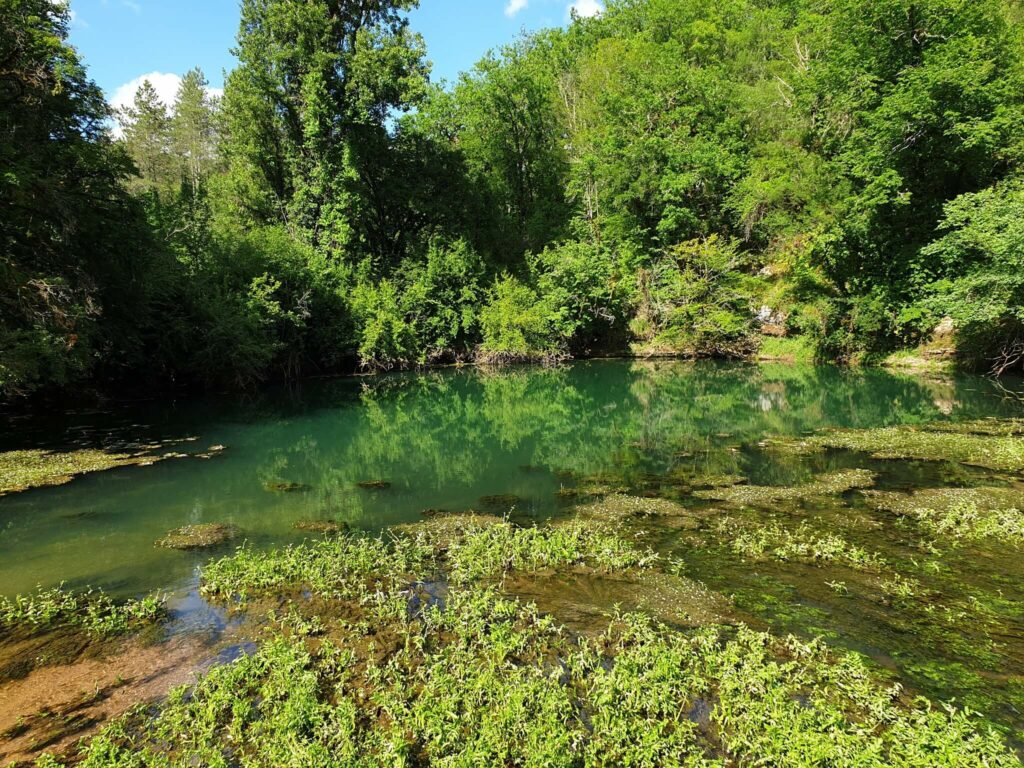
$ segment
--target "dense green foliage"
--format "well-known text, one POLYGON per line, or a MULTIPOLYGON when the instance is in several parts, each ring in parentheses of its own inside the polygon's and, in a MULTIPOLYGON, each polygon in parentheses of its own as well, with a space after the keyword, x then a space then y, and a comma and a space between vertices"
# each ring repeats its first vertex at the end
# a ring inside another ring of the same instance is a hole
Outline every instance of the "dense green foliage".
POLYGON ((943 318, 952 323, 966 362, 1005 370, 1019 366, 1024 346, 1024 293, 1019 278, 1024 49, 1016 0, 642 0, 609 0, 604 14, 524 37, 487 57, 448 88, 431 83, 423 40, 409 29, 405 13, 416 1, 243 0, 234 69, 221 100, 209 98, 201 71, 187 73, 174 104, 163 104, 147 83, 120 116, 120 139, 109 133, 110 111, 66 40, 68 11, 48 0, 1 0, 3 75, 0 83, 2 244, 0 271, 0 388, 9 395, 93 380, 175 381, 220 386, 353 366, 384 368, 466 359, 496 362, 610 352, 746 357, 759 346, 759 327, 810 338, 825 360, 866 360, 925 339, 943 318))
POLYGON ((886 684, 861 655, 831 651, 823 642, 776 637, 744 628, 704 627, 690 633, 670 628, 642 614, 617 615, 590 635, 573 634, 534 606, 502 595, 489 581, 506 569, 545 573, 593 562, 619 572, 641 564, 630 545, 577 520, 572 528, 513 529, 501 522, 467 531, 457 549, 446 550, 422 535, 393 542, 355 538, 257 554, 247 549, 204 568, 204 589, 213 596, 277 597, 255 652, 212 669, 192 687, 178 688, 156 707, 139 707, 82 742, 69 762, 43 754, 38 766, 190 766, 194 765, 441 766, 504 765, 584 767, 677 765, 710 768, 738 765, 903 767, 1022 765, 995 729, 967 711, 905 696, 898 684, 886 684), (459 575, 437 600, 416 579, 442 568, 459 575))

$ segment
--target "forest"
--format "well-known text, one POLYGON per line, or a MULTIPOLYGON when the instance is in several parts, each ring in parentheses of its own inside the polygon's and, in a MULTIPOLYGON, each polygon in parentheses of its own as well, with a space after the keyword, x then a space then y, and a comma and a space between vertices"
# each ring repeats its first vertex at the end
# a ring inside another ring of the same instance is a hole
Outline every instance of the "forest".
POLYGON ((130 108, 114 113, 69 40, 69 9, 51 0, 0 0, 0 391, 5 399, 131 389, 230 388, 307 375, 467 362, 490 364, 607 355, 749 358, 764 345, 805 350, 821 361, 866 365, 927 342, 938 325, 953 329, 958 366, 997 373, 1020 368, 1024 344, 1024 9, 1017 0, 610 0, 601 15, 518 37, 449 84, 432 81, 429 51, 406 17, 417 0, 241 0, 235 58, 221 98, 210 97, 203 71, 190 71, 170 104, 144 83, 130 108))

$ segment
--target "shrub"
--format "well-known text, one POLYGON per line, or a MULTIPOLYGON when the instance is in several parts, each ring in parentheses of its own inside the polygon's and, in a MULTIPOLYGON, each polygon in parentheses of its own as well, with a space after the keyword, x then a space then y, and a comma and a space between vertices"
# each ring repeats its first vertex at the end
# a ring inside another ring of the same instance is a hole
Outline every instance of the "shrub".
POLYGON ((480 321, 483 340, 478 352, 478 359, 483 362, 492 363, 557 359, 565 355, 564 345, 557 332, 553 315, 548 303, 540 298, 535 290, 513 276, 505 275, 496 281, 491 289, 488 301, 480 310, 480 321))

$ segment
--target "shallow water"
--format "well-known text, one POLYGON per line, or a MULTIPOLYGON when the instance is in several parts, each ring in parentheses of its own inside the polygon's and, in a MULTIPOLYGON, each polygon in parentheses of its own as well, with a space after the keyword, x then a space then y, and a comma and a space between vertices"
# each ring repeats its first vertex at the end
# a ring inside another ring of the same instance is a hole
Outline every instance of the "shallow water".
POLYGON ((81 477, 68 485, 0 497, 0 593, 11 595, 38 586, 95 584, 124 595, 185 584, 204 555, 158 549, 152 544, 170 529, 200 522, 234 523, 258 547, 304 538, 292 525, 302 519, 336 519, 369 531, 416 518, 426 508, 458 510, 481 506, 480 497, 507 494, 519 496, 516 512, 544 516, 557 511, 556 491, 567 482, 565 472, 593 475, 609 472, 631 481, 687 465, 710 471, 755 475, 758 482, 788 482, 790 468, 728 451, 730 447, 753 443, 765 436, 797 434, 828 426, 871 426, 949 418, 1015 414, 1020 410, 980 378, 939 384, 876 372, 859 373, 807 367, 601 361, 552 370, 520 369, 499 373, 453 371, 305 383, 300 389, 268 391, 258 398, 212 399, 77 413, 49 422, 8 421, 0 448, 101 445, 113 436, 135 439, 197 437, 197 448, 221 444, 228 449, 215 459, 173 459, 148 467, 130 467, 81 477), (263 485, 278 480, 308 485, 305 491, 269 492, 263 485), (380 479, 392 484, 387 490, 363 490, 355 484, 380 479))
MULTIPOLYGON (((202 522, 232 523, 253 546, 267 547, 309 537, 293 528, 298 520, 338 520, 370 532, 419 518, 424 509, 507 511, 524 520, 558 514, 573 503, 572 488, 595 486, 674 498, 688 505, 753 520, 808 521, 885 557, 897 573, 915 578, 926 587, 927 597, 899 603, 878 594, 877 577, 846 568, 745 560, 706 525, 695 529, 651 528, 648 540, 668 557, 680 560, 679 573, 731 599, 734 618, 804 635, 823 635, 834 644, 868 654, 913 690, 978 708, 1011 729, 1024 727, 1024 558, 1011 545, 989 544, 922 553, 908 523, 869 507, 861 495, 777 503, 762 509, 736 509, 689 495, 705 475, 738 475, 757 485, 789 485, 841 467, 874 470, 879 490, 983 484, 1014 485, 1018 478, 941 462, 878 461, 843 451, 804 457, 763 449, 764 438, 798 435, 829 427, 871 427, 995 416, 1020 417, 1024 409, 1016 398, 981 377, 943 379, 787 365, 730 365, 713 363, 593 361, 555 369, 517 369, 494 373, 450 370, 372 378, 316 381, 251 397, 134 405, 51 418, 7 421, 1 448, 100 446, 119 440, 196 438, 195 447, 226 445, 224 453, 208 460, 184 458, 89 475, 68 484, 0 498, 0 593, 9 595, 63 582, 69 586, 96 585, 125 596, 159 588, 175 591, 180 615, 204 611, 193 591, 196 567, 216 553, 186 553, 153 546, 171 528, 202 522), (302 484, 303 490, 275 493, 264 486, 277 482, 302 484), (367 481, 384 481, 386 488, 360 488, 367 481)), ((617 591, 599 586, 588 595, 597 601, 617 591)), ((553 585, 551 589, 580 593, 581 587, 553 585)))

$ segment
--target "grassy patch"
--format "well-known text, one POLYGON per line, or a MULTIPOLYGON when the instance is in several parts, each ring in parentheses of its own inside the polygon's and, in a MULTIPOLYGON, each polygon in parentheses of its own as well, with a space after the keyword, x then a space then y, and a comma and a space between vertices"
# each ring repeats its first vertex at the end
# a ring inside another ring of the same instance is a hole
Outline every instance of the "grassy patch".
POLYGON ((12 598, 0 598, 0 628, 9 632, 35 633, 64 628, 80 629, 95 637, 107 637, 124 634, 160 620, 166 615, 165 598, 157 593, 138 600, 117 602, 98 589, 75 593, 58 587, 12 598))
POLYGON ((761 506, 782 501, 841 494, 851 490, 869 488, 874 484, 874 475, 870 471, 857 469, 824 474, 809 483, 793 486, 763 486, 739 485, 694 492, 696 497, 717 500, 739 505, 757 505, 761 506))
POLYGON ((936 488, 919 490, 911 494, 885 493, 870 494, 869 498, 877 507, 891 511, 914 520, 923 528, 935 536, 952 543, 990 539, 1024 545, 1024 513, 1014 503, 1020 501, 1020 492, 1014 489, 994 488, 936 488))
POLYGON ((782 562, 795 561, 818 565, 840 564, 859 570, 877 571, 885 567, 885 562, 877 553, 873 553, 853 544, 838 534, 818 532, 804 522, 793 530, 786 528, 774 521, 743 521, 732 518, 726 518, 718 522, 718 533, 727 539, 728 545, 734 552, 742 556, 757 559, 772 559, 782 562))
POLYGON ((249 597, 292 592, 303 588, 324 598, 345 598, 354 599, 383 586, 393 588, 414 581, 427 564, 432 551, 414 539, 399 538, 391 542, 364 537, 340 536, 320 541, 264 552, 245 547, 204 567, 202 573, 201 592, 209 597, 245 599, 249 597))
POLYGON ((657 559, 650 551, 641 551, 616 535, 607 526, 583 520, 572 520, 562 524, 520 529, 507 523, 480 528, 454 542, 448 551, 448 571, 453 581, 464 582, 499 577, 511 571, 530 573, 548 569, 561 569, 583 567, 606 572, 621 571, 649 565, 657 559))
POLYGON ((756 356, 758 360, 808 364, 813 364, 815 360, 815 353, 813 343, 805 337, 800 336, 792 337, 783 337, 763 336, 756 356))
MULTIPOLYGON (((192 689, 179 689, 153 716, 141 710, 117 722, 80 747, 80 765, 89 768, 214 765, 491 766, 689 766, 696 768, 730 765, 899 767, 972 766, 1007 768, 1021 764, 990 728, 966 713, 901 700, 898 687, 880 686, 859 656, 831 653, 823 644, 781 639, 743 629, 731 634, 710 628, 685 635, 633 614, 619 618, 594 640, 574 639, 533 608, 477 588, 452 590, 444 609, 434 605, 415 618, 396 616, 389 627, 396 639, 386 650, 375 641, 382 629, 358 623, 317 638, 283 627, 250 656, 213 670, 192 689)), ((60 765, 49 757, 41 765, 60 765)))

